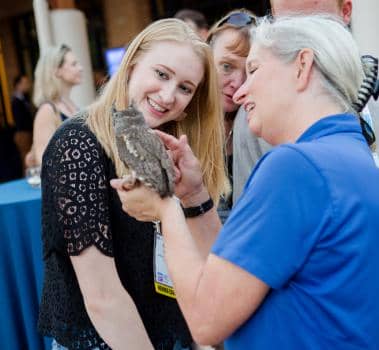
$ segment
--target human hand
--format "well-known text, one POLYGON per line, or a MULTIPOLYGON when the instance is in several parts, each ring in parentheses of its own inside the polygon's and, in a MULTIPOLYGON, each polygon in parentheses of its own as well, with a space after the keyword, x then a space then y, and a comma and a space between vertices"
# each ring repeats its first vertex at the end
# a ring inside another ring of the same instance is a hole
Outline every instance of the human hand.
POLYGON ((178 139, 173 136, 158 130, 155 130, 165 145, 173 161, 175 168, 175 194, 184 205, 185 202, 192 203, 196 203, 197 199, 194 198, 205 193, 209 197, 203 183, 202 172, 199 161, 193 153, 188 143, 187 136, 182 134, 178 139))
POLYGON ((111 186, 117 191, 122 205, 122 209, 130 215, 140 221, 160 221, 162 213, 165 207, 165 201, 173 198, 169 197, 162 199, 157 192, 141 184, 138 184, 128 181, 128 179, 112 179, 110 182, 111 186))

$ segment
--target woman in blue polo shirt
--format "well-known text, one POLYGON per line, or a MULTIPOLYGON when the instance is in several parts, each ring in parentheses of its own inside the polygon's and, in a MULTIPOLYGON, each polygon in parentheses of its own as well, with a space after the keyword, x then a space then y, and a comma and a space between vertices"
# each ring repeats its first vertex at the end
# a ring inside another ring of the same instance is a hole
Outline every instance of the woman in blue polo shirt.
MULTIPOLYGON (((191 230, 202 225, 205 236, 216 227, 207 225, 215 213, 201 211, 201 201, 193 203, 198 216, 186 219, 177 201, 171 198, 161 199, 143 186, 126 192, 117 180, 113 185, 118 188, 124 209, 141 220, 161 219, 169 271, 173 281, 178 301, 194 337, 199 343, 214 344, 226 339, 226 348, 231 350, 262 349, 337 349, 379 349, 379 253, 379 173, 353 108, 364 75, 358 50, 350 33, 334 19, 318 15, 280 18, 275 21, 265 20, 252 32, 252 46, 247 61, 247 79, 233 98, 244 106, 251 131, 277 146, 263 157, 254 169, 240 198, 206 258, 201 255, 191 236, 191 230)), ((173 137, 163 136, 181 172, 179 184, 188 186, 190 150, 173 137)), ((191 182, 196 173, 192 167, 191 182)))

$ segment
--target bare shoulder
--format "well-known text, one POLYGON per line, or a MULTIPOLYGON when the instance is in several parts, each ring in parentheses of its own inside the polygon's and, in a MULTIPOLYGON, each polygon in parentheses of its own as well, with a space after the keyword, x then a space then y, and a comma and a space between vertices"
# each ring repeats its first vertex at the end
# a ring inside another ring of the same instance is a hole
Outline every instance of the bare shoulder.
POLYGON ((37 112, 35 117, 36 121, 37 123, 37 121, 44 124, 46 123, 50 123, 59 124, 60 122, 59 116, 58 116, 56 111, 53 106, 49 103, 43 103, 39 108, 37 112))

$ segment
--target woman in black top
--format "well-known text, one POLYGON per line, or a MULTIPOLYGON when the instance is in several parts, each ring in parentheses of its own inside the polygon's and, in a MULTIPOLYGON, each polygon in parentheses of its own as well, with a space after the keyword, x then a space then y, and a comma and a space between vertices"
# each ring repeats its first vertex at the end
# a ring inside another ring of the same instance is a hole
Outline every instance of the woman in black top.
MULTIPOLYGON (((151 128, 160 128, 176 136, 187 133, 189 143, 200 160, 200 164, 210 196, 216 201, 227 186, 222 153, 223 136, 221 108, 211 54, 208 48, 185 23, 172 19, 166 19, 152 24, 139 34, 129 46, 118 71, 109 82, 96 102, 60 127, 51 140, 44 155, 42 173, 43 231, 45 277, 38 327, 43 334, 53 337, 57 343, 70 349, 144 349, 151 348, 167 350, 188 348, 193 341, 175 299, 157 292, 154 276, 154 225, 150 222, 139 222, 123 213, 117 193, 110 187, 110 179, 127 174, 128 170, 118 157, 111 117, 112 104, 119 110, 126 108, 131 100, 144 115, 147 123, 151 128)), ((184 206, 189 206, 202 194, 182 192, 178 184, 176 194, 184 206)))
POLYGON ((71 92, 74 87, 82 82, 82 77, 83 69, 71 48, 65 45, 49 47, 40 57, 36 67, 33 99, 33 103, 38 107, 34 121, 33 134, 33 145, 26 157, 25 162, 27 166, 40 166, 42 161, 42 156, 50 139, 62 122, 71 117, 79 110, 71 98, 71 92))

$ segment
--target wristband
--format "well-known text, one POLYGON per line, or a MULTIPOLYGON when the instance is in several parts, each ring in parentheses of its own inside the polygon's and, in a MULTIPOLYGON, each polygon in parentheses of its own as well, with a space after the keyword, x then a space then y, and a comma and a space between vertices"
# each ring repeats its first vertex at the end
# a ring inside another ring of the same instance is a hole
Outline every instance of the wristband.
POLYGON ((214 205, 212 198, 209 198, 209 199, 198 206, 185 208, 182 205, 182 209, 185 217, 187 218, 191 218, 196 217, 202 215, 212 209, 214 205))

